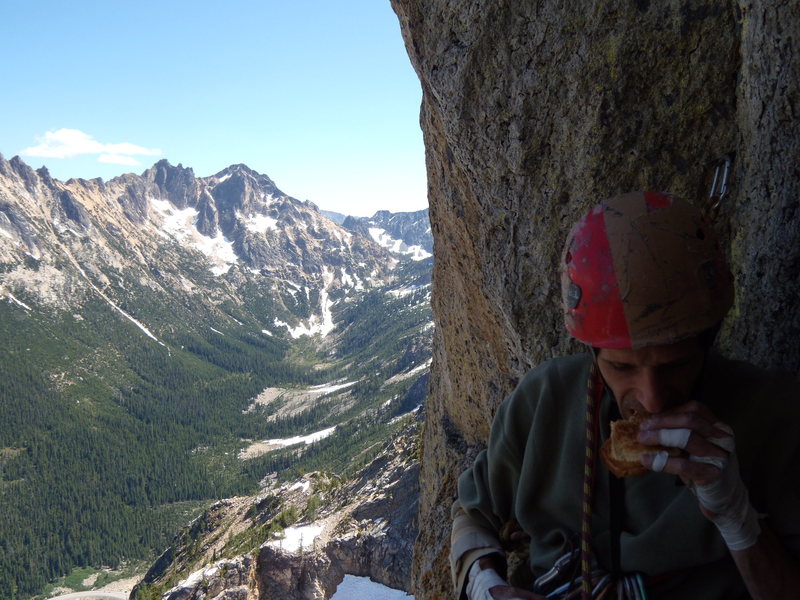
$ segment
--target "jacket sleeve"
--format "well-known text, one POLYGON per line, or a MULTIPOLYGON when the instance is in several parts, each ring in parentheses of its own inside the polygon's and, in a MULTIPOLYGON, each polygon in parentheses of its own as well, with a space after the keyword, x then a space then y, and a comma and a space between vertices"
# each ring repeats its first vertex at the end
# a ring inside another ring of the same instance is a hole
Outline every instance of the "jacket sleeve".
POLYGON ((450 556, 450 564, 454 587, 458 598, 462 597, 467 578, 467 574, 473 562, 486 555, 503 552, 501 545, 496 532, 470 517, 462 508, 457 499, 452 506, 452 522, 450 556))
POLYGON ((474 561, 486 555, 496 553, 505 554, 500 539, 500 533, 505 524, 514 518, 514 502, 528 428, 524 424, 520 428, 520 421, 526 420, 515 410, 524 400, 522 391, 518 388, 499 408, 492 425, 487 449, 479 453, 473 465, 461 474, 458 484, 458 496, 451 509, 452 522, 450 556, 451 572, 457 597, 461 598, 469 569, 474 561))

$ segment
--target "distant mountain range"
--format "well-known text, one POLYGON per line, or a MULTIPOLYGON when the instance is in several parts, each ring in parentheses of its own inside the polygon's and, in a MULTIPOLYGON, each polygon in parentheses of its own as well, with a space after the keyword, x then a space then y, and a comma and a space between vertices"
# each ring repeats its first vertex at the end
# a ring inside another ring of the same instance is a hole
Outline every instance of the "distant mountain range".
POLYGON ((14 589, 22 599, 76 564, 110 564, 156 551, 186 517, 176 513, 230 495, 255 492, 269 473, 305 473, 311 468, 347 472, 366 463, 402 424, 397 419, 422 404, 431 350, 430 280, 432 241, 427 211, 393 214, 381 210, 369 219, 332 215, 282 193, 268 176, 235 164, 210 177, 196 177, 191 169, 161 161, 139 175, 127 174, 110 180, 54 180, 44 168, 35 171, 18 158, 0 158, 0 331, 4 344, 0 367, 0 510, 5 516, 0 525, 0 589, 14 589), (256 439, 310 434, 328 427, 333 434, 304 451, 246 452, 256 439))
POLYGON ((397 253, 409 255, 416 260, 422 260, 431 257, 433 252, 433 239, 427 209, 418 211, 399 213, 392 213, 388 211, 378 211, 371 217, 356 217, 343 215, 339 213, 327 211, 321 211, 333 221, 344 226, 348 230, 368 235, 381 246, 397 253))
MULTIPOLYGON (((301 202, 282 193, 268 177, 236 164, 211 177, 197 178, 190 169, 160 161, 140 176, 124 175, 107 182, 100 180, 70 180, 64 183, 53 180, 44 168, 34 172, 17 157, 7 161, 0 156, 0 230, 4 237, 0 258, 4 264, 23 263, 26 256, 48 266, 56 257, 67 258, 74 266, 81 265, 85 272, 72 275, 103 288, 110 282, 103 271, 133 269, 149 287, 163 287, 171 269, 159 268, 185 257, 206 265, 211 274, 229 281, 268 279, 285 298, 304 288, 363 288, 388 281, 397 254, 410 254, 417 258, 429 257, 432 243, 426 211, 396 215, 380 211, 371 219, 345 217, 341 226, 322 215, 311 202, 301 202)), ((57 301, 63 278, 39 295, 47 302, 57 301)), ((11 287, 22 282, 19 275, 6 283, 11 287)), ((67 269, 59 269, 63 277, 72 281, 67 269)))

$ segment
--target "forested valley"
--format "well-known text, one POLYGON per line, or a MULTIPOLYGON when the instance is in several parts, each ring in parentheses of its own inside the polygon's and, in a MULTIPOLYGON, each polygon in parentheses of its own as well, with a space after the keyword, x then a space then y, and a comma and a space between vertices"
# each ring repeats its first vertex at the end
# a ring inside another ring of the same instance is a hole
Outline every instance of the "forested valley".
POLYGON ((100 301, 83 306, 79 315, 67 313, 31 313, 9 302, 0 302, 0 337, 3 341, 0 380, 0 586, 3 598, 20 599, 40 594, 47 584, 78 566, 115 567, 125 560, 152 559, 165 548, 177 529, 218 498, 254 493, 265 476, 275 472, 286 478, 314 470, 346 473, 365 463, 396 426, 396 418, 419 406, 424 398, 430 349, 430 311, 427 300, 430 265, 429 261, 399 266, 400 279, 409 285, 402 293, 389 293, 384 289, 366 291, 337 308, 335 333, 327 340, 270 336, 234 318, 212 327, 202 323, 180 324, 154 342, 100 301), (344 403, 341 394, 323 394, 302 409, 283 417, 274 414, 281 406, 252 404, 264 388, 304 389, 334 382, 349 382, 344 403), (249 440, 285 437, 336 426, 334 434, 305 448, 289 448, 241 461, 239 453, 249 440))

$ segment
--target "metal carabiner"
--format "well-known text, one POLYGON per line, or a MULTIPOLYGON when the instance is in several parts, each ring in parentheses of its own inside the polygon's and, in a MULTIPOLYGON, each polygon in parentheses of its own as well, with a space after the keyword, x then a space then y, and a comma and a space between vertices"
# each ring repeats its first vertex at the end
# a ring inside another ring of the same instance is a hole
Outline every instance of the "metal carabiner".
POLYGON ((716 162, 713 180, 710 189, 706 211, 706 215, 711 221, 715 221, 718 215, 720 206, 729 193, 728 182, 733 161, 731 154, 726 154, 716 162))
POLYGON ((571 583, 574 579, 574 568, 579 558, 579 550, 575 549, 565 554, 558 559, 550 570, 537 578, 533 585, 533 591, 538 594, 547 596, 555 588, 561 587, 566 583, 571 583))

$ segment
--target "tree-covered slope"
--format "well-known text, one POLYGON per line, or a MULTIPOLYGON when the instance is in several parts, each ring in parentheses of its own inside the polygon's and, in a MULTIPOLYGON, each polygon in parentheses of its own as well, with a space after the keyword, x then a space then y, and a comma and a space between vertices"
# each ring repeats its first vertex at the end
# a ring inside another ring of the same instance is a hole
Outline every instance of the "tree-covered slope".
POLYGON ((318 469, 345 473, 365 463, 397 425, 396 418, 422 403, 431 343, 429 293, 431 261, 406 261, 326 220, 312 206, 282 195, 268 179, 238 165, 211 178, 197 179, 189 170, 160 163, 139 177, 60 183, 18 161, 0 159, 0 515, 0 587, 2 598, 27 598, 75 566, 114 566, 124 559, 153 557, 163 549, 178 524, 215 499, 256 492, 263 478, 318 469), (263 452, 251 450, 266 440, 307 434, 330 428, 330 435, 316 443, 263 452))

